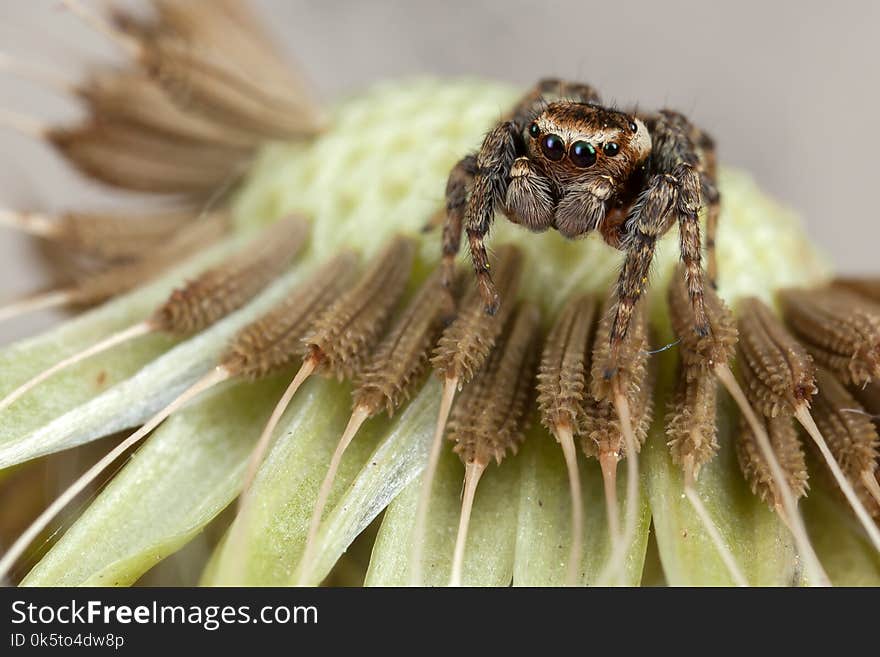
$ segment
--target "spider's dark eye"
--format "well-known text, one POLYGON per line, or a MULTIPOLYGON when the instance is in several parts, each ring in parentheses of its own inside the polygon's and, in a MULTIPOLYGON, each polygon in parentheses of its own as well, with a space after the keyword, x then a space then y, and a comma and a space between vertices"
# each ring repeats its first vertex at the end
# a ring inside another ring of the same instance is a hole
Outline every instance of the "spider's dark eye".
POLYGON ((619 151, 619 145, 614 142, 609 142, 604 145, 603 150, 604 154, 609 157, 613 157, 617 155, 619 151))
POLYGON ((565 154, 565 145, 563 141, 559 136, 551 134, 547 134, 541 142, 541 147, 544 154, 549 160, 557 161, 563 158, 565 154))
POLYGON ((596 150, 591 143, 583 141, 575 141, 570 148, 569 156, 573 164, 580 168, 586 168, 592 166, 596 161, 596 150))
POLYGON ((638 131, 638 127, 636 123, 634 121, 630 121, 629 124, 629 128, 631 132, 636 133, 638 131))
POLYGON ((529 134, 534 138, 538 137, 540 134, 540 129, 537 123, 533 122, 529 125, 528 130, 529 134))

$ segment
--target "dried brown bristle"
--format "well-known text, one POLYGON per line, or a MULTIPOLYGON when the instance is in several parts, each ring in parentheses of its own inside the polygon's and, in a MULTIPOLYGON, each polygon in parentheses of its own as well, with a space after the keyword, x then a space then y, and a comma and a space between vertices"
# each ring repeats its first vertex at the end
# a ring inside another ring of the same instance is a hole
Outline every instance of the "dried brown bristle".
POLYGON ((522 254, 516 247, 505 245, 497 249, 497 263, 492 267, 494 280, 499 294, 504 301, 496 314, 492 316, 486 314, 485 305, 476 286, 470 289, 461 303, 458 316, 443 333, 431 360, 431 364, 441 377, 447 380, 457 380, 460 385, 469 381, 485 362, 498 336, 502 331, 514 307, 523 263, 522 254))
POLYGON ((127 291, 155 277, 169 267, 219 239, 228 228, 226 218, 220 215, 213 215, 192 223, 179 231, 168 245, 142 260, 112 266, 93 275, 79 282, 69 290, 69 303, 75 305, 90 305, 102 302, 114 296, 127 291))
POLYGON ((880 306, 859 295, 841 288, 824 288, 809 290, 787 290, 780 292, 779 297, 787 324, 808 350, 816 362, 832 372, 843 382, 858 385, 868 383, 880 374, 880 306))
POLYGON ((714 374, 699 367, 689 375, 680 367, 675 392, 667 414, 666 423, 667 445, 669 446, 673 462, 686 470, 686 474, 690 480, 696 480, 702 466, 710 461, 718 451, 716 414, 718 382, 714 374))
POLYGON ((307 237, 310 224, 299 216, 290 216, 269 227, 221 265, 207 270, 171 294, 166 302, 156 310, 150 321, 160 330, 173 335, 184 336, 198 332, 246 304, 258 293, 287 269, 299 252, 307 237))
MULTIPOLYGON (((173 234, 195 220, 198 213, 192 210, 159 212, 146 215, 128 216, 117 214, 77 212, 66 213, 59 218, 57 239, 64 242, 66 246, 75 251, 107 260, 138 259, 169 240, 173 234)), ((229 223, 225 217, 220 220, 229 223)))
POLYGON ((871 300, 876 303, 880 303, 880 278, 863 278, 841 277, 833 280, 831 284, 835 287, 845 289, 871 300))
POLYGON ((767 417, 775 417, 780 414, 793 415, 799 408, 809 405, 811 397, 816 393, 815 370, 812 359, 806 349, 790 334, 768 306, 756 298, 742 300, 738 327, 740 336, 738 348, 740 369, 749 399, 754 408, 767 417))
MULTIPOLYGON (((775 455, 785 475, 786 481, 796 499, 804 496, 808 488, 808 477, 804 453, 796 431, 793 418, 789 416, 778 416, 774 418, 762 418, 775 455)), ((737 454, 741 469, 753 492, 773 508, 783 508, 783 501, 775 481, 748 422, 741 418, 736 448, 737 454)))
POLYGON ((416 247, 416 241, 410 237, 398 236, 375 257, 356 285, 343 294, 324 312, 318 317, 310 333, 304 340, 309 352, 309 357, 320 369, 339 378, 352 379, 358 374, 369 355, 369 350, 381 336, 406 286, 412 268, 416 247))
POLYGON ((371 415, 385 408, 390 416, 410 395, 413 387, 427 369, 430 352, 443 328, 443 318, 449 314, 448 297, 440 291, 440 270, 428 277, 402 314, 376 348, 363 368, 353 395, 354 408, 365 408, 371 415))
POLYGON ((724 302, 710 286, 704 290, 704 305, 709 327, 709 333, 703 337, 694 330, 693 307, 688 294, 683 273, 680 268, 672 275, 667 295, 670 318, 674 332, 680 340, 679 350, 688 376, 695 372, 694 368, 712 369, 720 364, 728 364, 733 357, 737 340, 737 327, 733 314, 724 302))
POLYGON ((244 328, 234 337, 221 360, 222 366, 239 376, 252 380, 258 379, 287 366, 305 355, 306 349, 303 340, 318 314, 331 304, 349 282, 357 264, 357 256, 351 252, 343 252, 321 267, 298 286, 269 312, 244 328))
POLYGON ((0 209, 0 223, 39 237, 57 242, 65 248, 64 253, 92 257, 109 262, 141 259, 149 252, 168 242, 176 232, 195 220, 198 213, 194 208, 185 210, 160 212, 141 215, 128 215, 120 213, 70 212, 55 216, 34 212, 14 212, 0 209))
POLYGON ((232 156, 229 147, 176 140, 157 134, 151 134, 132 126, 121 124, 88 122, 75 127, 49 129, 46 137, 70 163, 83 173, 108 185, 143 192, 205 196, 229 185, 245 170, 247 152, 241 153, 241 158, 232 156))
MULTIPOLYGON (((265 44, 269 39, 265 35, 258 38, 237 28, 238 18, 233 18, 226 12, 214 10, 210 2, 184 3, 157 2, 161 21, 156 29, 140 33, 139 47, 132 47, 142 67, 150 73, 176 103, 185 110, 198 114, 213 122, 249 132, 257 139, 287 139, 312 134, 321 126, 321 116, 305 92, 303 82, 294 75, 265 44), (233 49, 238 57, 218 57, 216 53, 233 49)), ((248 21, 256 29, 256 21, 248 21)))
POLYGON ((461 398, 451 414, 448 438, 455 443, 454 450, 465 464, 474 463, 485 465, 494 459, 499 464, 507 453, 515 453, 524 436, 526 414, 529 398, 534 382, 534 371, 538 353, 536 348, 539 335, 540 312, 535 304, 523 303, 518 309, 509 329, 494 351, 487 365, 461 393, 461 398))
POLYGON ((816 423, 824 436, 831 451, 847 478, 852 484, 862 502, 875 519, 880 513, 880 506, 864 486, 863 477, 866 472, 875 477, 880 450, 880 438, 874 424, 861 406, 837 380, 830 372, 820 368, 817 372, 817 381, 819 385, 819 393, 814 399, 812 411, 816 423))
MULTIPOLYGON (((145 74, 139 71, 114 70, 98 73, 74 90, 88 105, 91 112, 101 120, 130 125, 139 129, 177 139, 236 147, 256 147, 253 137, 230 126, 219 126, 195 114, 186 112, 179 108, 158 85, 145 74)), ((236 155, 232 150, 229 155, 236 155)))
POLYGON ((586 370, 590 355, 591 338, 597 307, 595 300, 588 296, 579 296, 571 299, 562 310, 546 340, 537 377, 538 406, 540 410, 542 422, 547 429, 555 433, 558 427, 568 427, 577 435, 584 427, 584 403, 586 394, 586 370))
POLYGON ((628 331, 619 348, 615 376, 611 379, 605 378, 604 373, 609 370, 608 363, 611 356, 611 343, 610 338, 614 315, 612 300, 607 300, 597 327, 592 349, 590 393, 594 401, 612 401, 614 393, 614 386, 619 386, 620 390, 627 396, 640 387, 645 376, 648 357, 646 303, 643 299, 635 308, 628 331))

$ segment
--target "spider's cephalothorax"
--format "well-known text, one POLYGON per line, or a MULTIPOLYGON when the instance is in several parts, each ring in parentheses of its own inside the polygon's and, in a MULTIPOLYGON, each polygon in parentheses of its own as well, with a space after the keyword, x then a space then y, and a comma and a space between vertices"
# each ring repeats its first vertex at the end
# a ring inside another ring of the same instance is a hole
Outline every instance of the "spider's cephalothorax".
POLYGON ((678 222, 688 289, 694 310, 695 330, 704 335, 708 330, 704 311, 699 214, 704 202, 708 205, 707 226, 708 274, 713 283, 715 275, 714 240, 720 199, 715 183, 714 147, 711 139, 680 114, 666 110, 650 114, 630 114, 602 106, 595 90, 588 86, 549 79, 543 80, 517 104, 509 116, 487 134, 480 149, 459 161, 450 174, 446 192, 447 212, 442 240, 447 282, 452 281, 453 260, 459 249, 462 226, 466 230, 476 276, 488 313, 495 313, 500 302, 489 271, 484 239, 498 209, 513 222, 536 232, 554 228, 570 239, 598 230, 607 243, 627 253, 617 286, 617 302, 612 333, 612 359, 626 333, 634 307, 645 290, 656 241, 678 222))

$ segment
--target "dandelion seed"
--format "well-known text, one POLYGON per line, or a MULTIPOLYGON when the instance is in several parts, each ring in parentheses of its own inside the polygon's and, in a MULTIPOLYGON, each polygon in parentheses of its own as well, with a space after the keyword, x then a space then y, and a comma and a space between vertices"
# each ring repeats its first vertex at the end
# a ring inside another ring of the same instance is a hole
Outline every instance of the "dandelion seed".
POLYGON ((644 302, 640 303, 634 311, 627 334, 613 355, 611 345, 611 335, 613 319, 612 304, 610 300, 605 305, 593 342, 591 368, 590 393, 586 404, 584 432, 580 443, 586 456, 597 458, 601 467, 605 491, 607 520, 612 539, 612 553, 599 581, 603 582, 620 577, 625 563, 625 552, 634 535, 638 502, 638 471, 637 454, 647 435, 653 412, 653 378, 648 357, 647 324, 644 302), (627 495, 624 527, 620 525, 617 496, 617 465, 624 456, 627 461, 627 495), (605 372, 615 372, 609 379, 605 372))
POLYGON ((594 320, 597 313, 596 302, 589 297, 573 297, 563 308, 546 341, 537 379, 538 404, 542 417, 542 422, 560 444, 566 463, 572 499, 572 543, 570 548, 566 579, 567 585, 574 585, 580 567, 584 529, 582 492, 574 441, 574 436, 582 431, 585 423, 584 406, 586 394, 586 374, 594 320))
MULTIPOLYGON (((430 363, 443 380, 443 389, 435 433, 431 445, 428 462, 422 476, 422 482, 413 531, 413 551, 410 558, 410 584, 417 586, 421 584, 422 548, 430 502, 430 496, 442 446, 442 439, 457 390, 471 379, 484 364, 511 314, 510 304, 504 304, 494 316, 487 315, 481 296, 476 288, 472 288, 462 301, 458 315, 442 334, 430 363)), ((514 247, 505 245, 498 249, 494 271, 499 292, 509 299, 515 299, 522 268, 522 253, 514 247)))
POLYGON ((778 295, 786 322, 799 340, 807 349, 816 362, 830 371, 842 382, 858 386, 869 383, 880 375, 880 306, 854 293, 841 289, 826 288, 814 290, 784 290, 778 295))
POLYGON ((226 221, 217 215, 192 223, 179 233, 165 248, 158 250, 153 257, 111 266, 68 288, 39 294, 0 308, 0 322, 38 310, 62 306, 84 306, 96 304, 128 291, 160 274, 170 266, 193 254, 197 250, 217 240, 226 229, 226 221))
POLYGON ((180 288, 174 290, 166 301, 147 319, 110 336, 90 347, 59 362, 21 385, 0 401, 0 412, 42 382, 73 365, 125 342, 153 332, 161 332, 178 338, 198 333, 244 305, 285 270, 299 253, 308 232, 308 224, 298 216, 292 216, 272 226, 224 264, 207 270, 180 288))
MULTIPOLYGON (((306 348, 306 355, 300 368, 274 409, 249 460, 248 471, 253 474, 265 455, 275 428, 301 385, 314 373, 322 372, 340 379, 353 379, 361 369, 369 354, 370 349, 380 338, 404 290, 410 274, 415 252, 415 242, 410 238, 398 236, 375 258, 358 283, 340 297, 317 317, 303 341, 306 348)), ((252 475, 242 495, 247 494, 252 475)))
POLYGON ((460 586, 469 524, 478 483, 489 463, 493 460, 499 465, 508 453, 515 453, 524 436, 527 407, 533 384, 534 370, 538 355, 537 346, 540 313, 535 305, 524 303, 511 320, 508 333, 497 346, 486 366, 463 392, 461 399, 451 413, 449 439, 455 443, 454 451, 458 454, 465 467, 463 500, 452 565, 450 586, 460 586))
POLYGON ((339 270, 350 265, 350 255, 341 255, 319 270, 315 276, 297 289, 273 311, 242 330, 232 341, 227 351, 216 366, 145 423, 142 427, 116 446, 61 494, 14 543, 0 561, 0 581, 4 578, 11 567, 33 540, 64 508, 121 455, 142 440, 166 419, 207 390, 239 375, 251 377, 264 376, 288 365, 293 356, 286 351, 278 351, 279 343, 309 326, 323 307, 329 292, 334 292, 339 270), (260 333, 267 319, 284 323, 286 328, 262 340, 255 340, 255 335, 260 333))
POLYGON ((405 310, 376 348, 358 376, 357 386, 353 393, 353 412, 334 453, 316 499, 300 567, 300 583, 304 584, 313 559, 314 544, 326 502, 329 497, 342 456, 364 422, 384 409, 390 417, 409 397, 414 387, 428 367, 428 357, 442 328, 442 319, 450 313, 446 296, 440 293, 440 270, 427 279, 405 310))

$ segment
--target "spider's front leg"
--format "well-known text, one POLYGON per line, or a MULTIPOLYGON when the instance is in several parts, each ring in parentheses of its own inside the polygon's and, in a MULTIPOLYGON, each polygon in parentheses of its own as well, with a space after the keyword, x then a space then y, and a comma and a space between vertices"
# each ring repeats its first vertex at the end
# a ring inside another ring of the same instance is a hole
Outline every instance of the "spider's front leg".
POLYGON ((628 220, 624 246, 626 256, 617 287, 617 304, 611 332, 611 357, 603 375, 609 380, 615 373, 620 346, 626 335, 635 308, 646 289, 657 240, 665 234, 674 220, 679 221, 680 245, 688 289, 695 316, 695 331, 701 335, 708 335, 709 328, 703 304, 703 291, 698 214, 701 202, 699 176, 689 164, 679 164, 672 173, 655 175, 634 207, 628 220))
POLYGON ((445 192, 446 204, 446 213, 442 236, 442 283, 445 288, 450 289, 455 277, 455 258, 460 248, 462 225, 467 203, 467 189, 476 171, 476 157, 473 153, 463 158, 454 166, 449 175, 445 192))
POLYGON ((473 265, 479 289, 488 314, 495 314, 501 302, 491 277, 487 252, 483 241, 490 229, 497 207, 502 207, 505 202, 510 171, 516 156, 516 140, 517 130, 514 122, 508 121, 500 124, 487 134, 476 156, 476 166, 470 195, 466 206, 465 223, 473 265))

